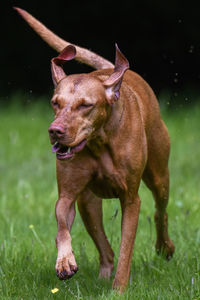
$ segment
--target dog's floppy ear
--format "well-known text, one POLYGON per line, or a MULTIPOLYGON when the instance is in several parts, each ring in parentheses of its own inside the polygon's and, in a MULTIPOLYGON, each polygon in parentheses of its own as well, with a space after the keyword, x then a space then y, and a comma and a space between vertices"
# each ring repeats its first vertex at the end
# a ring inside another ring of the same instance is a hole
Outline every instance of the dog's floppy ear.
POLYGON ((61 53, 56 57, 51 60, 51 67, 52 77, 54 85, 54 87, 56 87, 59 81, 65 77, 66 77, 66 75, 63 69, 63 65, 66 61, 71 60, 76 56, 76 48, 72 45, 68 45, 67 47, 63 49, 61 53))
POLYGON ((115 45, 116 49, 115 66, 114 71, 110 76, 110 77, 103 82, 104 87, 105 85, 106 91, 106 96, 109 103, 112 104, 119 98, 120 92, 119 92, 121 85, 124 73, 129 67, 129 62, 121 52, 118 47, 116 43, 115 45))

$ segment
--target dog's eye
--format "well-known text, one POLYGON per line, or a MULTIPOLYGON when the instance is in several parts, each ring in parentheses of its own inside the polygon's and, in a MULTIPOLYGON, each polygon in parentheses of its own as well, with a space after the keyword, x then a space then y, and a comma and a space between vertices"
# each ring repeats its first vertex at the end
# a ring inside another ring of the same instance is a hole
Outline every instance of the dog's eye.
POLYGON ((53 108, 59 108, 59 103, 56 101, 52 101, 51 103, 53 108))
POLYGON ((93 106, 93 104, 87 103, 83 103, 79 105, 78 108, 79 109, 83 109, 92 108, 93 106))

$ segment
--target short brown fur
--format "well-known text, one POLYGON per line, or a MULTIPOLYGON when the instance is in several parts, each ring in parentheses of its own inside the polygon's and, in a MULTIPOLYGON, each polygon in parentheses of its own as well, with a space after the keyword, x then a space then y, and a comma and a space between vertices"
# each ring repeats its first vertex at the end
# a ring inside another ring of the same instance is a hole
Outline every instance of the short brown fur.
POLYGON ((129 64, 117 47, 115 69, 104 69, 85 74, 70 75, 66 76, 63 71, 61 61, 71 59, 76 56, 75 48, 65 48, 58 57, 52 60, 52 74, 55 86, 52 102, 55 112, 55 118, 49 129, 51 144, 57 143, 57 177, 59 198, 56 205, 56 214, 58 229, 56 241, 58 252, 56 267, 57 276, 61 279, 67 279, 74 275, 78 269, 72 249, 70 232, 75 216, 75 201, 77 201, 79 210, 86 228, 96 245, 100 256, 100 276, 106 278, 112 275, 114 254, 106 237, 102 221, 102 198, 111 198, 116 197, 120 199, 122 215, 120 252, 113 287, 121 293, 126 287, 128 283, 132 254, 136 233, 140 208, 140 199, 138 193, 140 182, 144 181, 153 194, 156 208, 155 217, 157 235, 156 248, 157 253, 163 252, 168 259, 173 255, 174 246, 168 235, 168 219, 166 211, 169 193, 169 178, 168 161, 170 149, 170 143, 167 129, 161 118, 158 102, 151 88, 139 75, 127 69, 129 64), (59 154, 60 148, 65 150, 68 146, 69 154, 65 152, 59 154), (74 153, 70 154, 71 149, 76 149, 74 153))
POLYGON ((77 271, 77 267, 71 246, 70 231, 75 214, 74 203, 78 201, 78 207, 86 228, 94 241, 100 254, 100 277, 110 277, 113 269, 113 253, 105 234, 102 221, 102 198, 108 198, 119 197, 122 210, 122 233, 120 251, 117 269, 113 284, 121 293, 128 283, 132 253, 138 221, 140 206, 138 190, 142 178, 152 192, 156 202, 156 211, 155 218, 157 233, 156 251, 164 252, 167 258, 172 257, 174 250, 174 246, 168 235, 166 206, 168 201, 169 175, 168 168, 168 162, 170 143, 166 127, 161 119, 157 100, 149 85, 138 75, 130 70, 125 73, 120 90, 120 96, 118 100, 109 102, 104 83, 113 75, 113 69, 105 69, 86 74, 70 75, 58 82, 53 98, 59 100, 59 108, 55 109, 56 117, 49 129, 64 127, 62 138, 57 137, 56 141, 72 147, 78 144, 81 140, 86 139, 87 143, 85 147, 68 160, 57 160, 57 174, 59 197, 56 208, 56 213, 58 224, 57 245, 59 254, 56 266, 57 274, 60 279, 65 279, 70 277, 77 271), (93 104, 92 110, 84 112, 79 108, 83 100, 93 104), (64 255, 59 248, 63 249, 64 243, 64 255))

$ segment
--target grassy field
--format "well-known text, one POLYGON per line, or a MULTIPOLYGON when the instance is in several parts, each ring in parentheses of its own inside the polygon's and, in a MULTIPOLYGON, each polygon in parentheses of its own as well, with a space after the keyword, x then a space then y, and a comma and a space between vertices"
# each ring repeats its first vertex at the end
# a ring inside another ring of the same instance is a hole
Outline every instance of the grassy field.
MULTIPOLYGON (((55 273, 56 250, 55 246, 56 226, 54 211, 55 203, 57 199, 57 190, 55 172, 55 156, 52 154, 47 132, 48 126, 52 118, 52 114, 48 99, 33 100, 25 105, 16 104, 18 99, 11 105, 1 107, 0 114, 1 126, 0 137, 1 141, 0 156, 0 299, 119 299, 117 294, 111 290, 112 281, 98 280, 98 253, 84 227, 78 212, 72 230, 73 246, 79 269, 78 273, 70 280, 63 282, 58 280, 55 273), (55 294, 51 293, 54 288, 59 289, 55 294)), ((142 203, 138 231, 133 255, 129 287, 120 299, 200 299, 200 131, 200 105, 188 105, 186 109, 178 106, 171 109, 162 108, 163 117, 169 129, 172 147, 170 163, 171 179, 171 185, 170 200, 168 208, 169 218, 169 231, 176 248, 174 257, 169 263, 157 256, 154 251, 155 233, 153 218, 154 210, 154 203, 151 195, 145 186, 141 183, 140 192, 142 203)), ((120 211, 118 199, 104 200, 104 218, 106 231, 117 258, 119 249, 120 237, 120 211)))

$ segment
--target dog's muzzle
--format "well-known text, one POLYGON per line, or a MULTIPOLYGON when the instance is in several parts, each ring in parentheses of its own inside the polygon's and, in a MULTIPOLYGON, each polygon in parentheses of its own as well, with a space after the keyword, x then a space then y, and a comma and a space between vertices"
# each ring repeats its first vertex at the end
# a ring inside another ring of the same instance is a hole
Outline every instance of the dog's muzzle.
POLYGON ((72 147, 64 145, 58 142, 55 143, 52 147, 52 152, 57 154, 56 155, 57 159, 62 160, 67 160, 73 157, 75 153, 79 152, 83 149, 87 142, 87 140, 85 139, 83 140, 75 146, 72 147))

